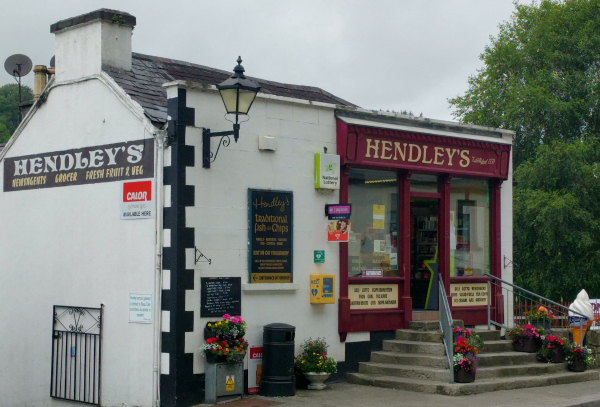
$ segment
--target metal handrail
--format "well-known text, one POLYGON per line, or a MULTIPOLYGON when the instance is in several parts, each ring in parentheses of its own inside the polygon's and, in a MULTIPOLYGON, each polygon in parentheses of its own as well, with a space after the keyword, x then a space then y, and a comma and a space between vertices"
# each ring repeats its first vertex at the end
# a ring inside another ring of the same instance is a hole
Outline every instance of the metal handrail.
MULTIPOLYGON (((587 319, 586 316, 563 305, 511 283, 488 273, 484 273, 483 275, 492 279, 495 286, 506 292, 508 294, 512 292, 513 296, 522 297, 526 300, 534 301, 545 304, 551 304, 557 309, 563 310, 563 311, 567 316, 569 312, 571 313, 587 319), (513 290, 508 290, 510 289, 501 285, 511 286, 513 290), (527 295, 528 295, 534 298, 528 298, 527 295), (516 289, 519 292, 515 292, 516 289)), ((506 329, 510 329, 511 327, 492 320, 491 309, 491 298, 488 298, 487 304, 488 324, 488 329, 491 329, 491 324, 506 329)), ((579 346, 582 345, 583 337, 583 326, 580 326, 579 346)), ((491 288, 492 280, 487 280, 488 296, 491 296, 491 288)), ((505 306, 510 305, 506 301, 505 306)))
POLYGON ((454 383, 454 370, 453 361, 454 353, 453 344, 452 317, 446 294, 442 277, 439 273, 438 275, 439 279, 438 289, 439 303, 439 325, 443 335, 443 340, 450 370, 450 383, 454 383))

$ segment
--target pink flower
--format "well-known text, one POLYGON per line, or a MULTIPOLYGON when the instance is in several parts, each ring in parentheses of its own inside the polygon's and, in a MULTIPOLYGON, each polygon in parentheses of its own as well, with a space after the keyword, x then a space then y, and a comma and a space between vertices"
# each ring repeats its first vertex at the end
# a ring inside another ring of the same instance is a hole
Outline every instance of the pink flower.
POLYGON ((228 319, 228 320, 232 317, 228 314, 224 314, 222 318, 224 319, 228 319))

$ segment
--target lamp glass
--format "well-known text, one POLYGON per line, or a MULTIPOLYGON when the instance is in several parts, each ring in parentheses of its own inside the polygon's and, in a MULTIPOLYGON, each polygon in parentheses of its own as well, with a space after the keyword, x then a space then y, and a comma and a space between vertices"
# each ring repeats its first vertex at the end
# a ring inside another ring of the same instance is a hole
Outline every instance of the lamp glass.
POLYGON ((237 103, 237 89, 233 88, 228 89, 224 89, 219 91, 226 109, 227 113, 234 114, 236 113, 237 103))
POLYGON ((246 115, 250 109, 251 106, 258 92, 248 90, 240 89, 239 92, 239 100, 238 113, 246 115))

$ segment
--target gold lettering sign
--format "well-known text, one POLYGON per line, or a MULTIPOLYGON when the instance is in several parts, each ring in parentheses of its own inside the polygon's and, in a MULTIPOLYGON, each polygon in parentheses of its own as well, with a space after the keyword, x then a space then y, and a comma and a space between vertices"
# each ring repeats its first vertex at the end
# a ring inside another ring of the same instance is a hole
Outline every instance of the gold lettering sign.
MULTIPOLYGON (((448 166, 457 166, 462 168, 466 168, 471 164, 470 149, 459 148, 437 147, 429 148, 429 146, 397 141, 394 142, 390 141, 367 138, 365 157, 386 160, 400 161, 412 163, 416 163, 440 166, 445 164, 448 166)), ((493 159, 483 160, 479 157, 476 162, 483 162, 492 165, 496 162, 493 159)))
POLYGON ((486 283, 463 283, 459 284, 450 284, 450 290, 452 301, 452 306, 455 307, 483 306, 487 306, 489 297, 488 289, 486 283))
POLYGON ((348 288, 348 296, 350 300, 350 310, 367 309, 383 309, 398 308, 398 303, 399 297, 397 284, 361 284, 355 285, 351 284, 348 288))

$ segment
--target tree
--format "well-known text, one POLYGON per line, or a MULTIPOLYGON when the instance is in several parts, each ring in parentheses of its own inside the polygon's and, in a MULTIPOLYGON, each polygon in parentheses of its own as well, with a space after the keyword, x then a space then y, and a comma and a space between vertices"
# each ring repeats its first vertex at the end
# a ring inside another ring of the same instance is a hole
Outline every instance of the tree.
POLYGON ((569 144, 558 141, 537 147, 537 159, 523 164, 515 171, 514 176, 518 186, 515 190, 514 203, 514 218, 515 282, 547 298, 573 301, 580 290, 584 287, 591 298, 600 298, 600 238, 600 150, 600 141, 595 139, 569 144))
POLYGON ((560 1, 542 0, 539 5, 517 5, 510 21, 500 25, 500 32, 497 37, 491 37, 491 43, 480 57, 485 66, 476 75, 469 78, 468 89, 464 94, 448 101, 456 108, 453 115, 462 122, 514 130, 516 134, 514 141, 514 161, 515 167, 534 157, 538 144, 549 144, 554 140, 572 141, 599 136, 600 129, 600 0, 580 0, 560 1))
MULTIPOLYGON (((17 84, 8 84, 0 87, 0 143, 6 142, 16 129, 19 123, 19 109, 18 105, 19 101, 19 89, 17 84)), ((33 91, 29 87, 24 85, 22 88, 22 101, 30 101, 33 97, 33 91)))

